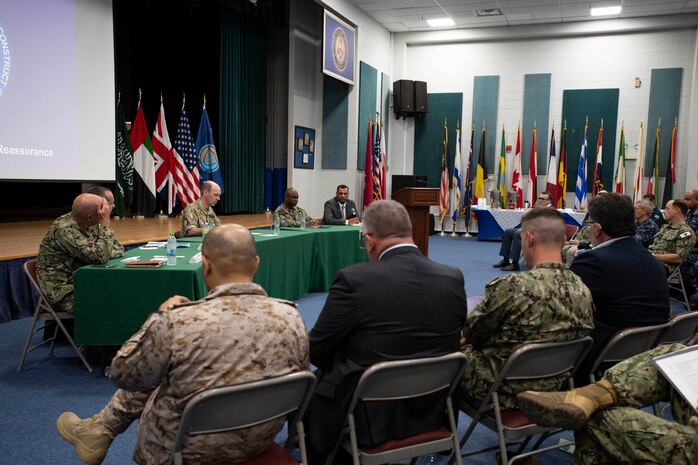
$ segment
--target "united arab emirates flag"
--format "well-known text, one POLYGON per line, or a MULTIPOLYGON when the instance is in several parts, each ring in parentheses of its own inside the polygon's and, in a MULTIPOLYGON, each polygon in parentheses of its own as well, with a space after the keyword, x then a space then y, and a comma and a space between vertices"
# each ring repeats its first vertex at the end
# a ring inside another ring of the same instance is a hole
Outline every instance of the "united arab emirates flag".
POLYGON ((136 210, 139 215, 151 216, 155 213, 156 207, 156 196, 154 160, 152 148, 141 104, 139 101, 136 117, 132 129, 130 137, 131 145, 134 149, 134 156, 133 156, 135 172, 134 181, 134 201, 136 210))

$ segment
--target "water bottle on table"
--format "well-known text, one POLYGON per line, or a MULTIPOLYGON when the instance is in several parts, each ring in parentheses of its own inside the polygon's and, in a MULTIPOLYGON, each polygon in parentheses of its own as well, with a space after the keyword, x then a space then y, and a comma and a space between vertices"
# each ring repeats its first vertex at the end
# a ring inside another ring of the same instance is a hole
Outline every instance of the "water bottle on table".
POLYGON ((274 214, 273 221, 273 233, 276 237, 280 235, 280 219, 278 215, 279 214, 274 214))
POLYGON ((300 229, 306 229, 306 220, 305 216, 302 216, 300 222, 300 229))
POLYGON ((167 266, 176 266, 176 256, 177 242, 174 233, 170 233, 167 242, 167 266))

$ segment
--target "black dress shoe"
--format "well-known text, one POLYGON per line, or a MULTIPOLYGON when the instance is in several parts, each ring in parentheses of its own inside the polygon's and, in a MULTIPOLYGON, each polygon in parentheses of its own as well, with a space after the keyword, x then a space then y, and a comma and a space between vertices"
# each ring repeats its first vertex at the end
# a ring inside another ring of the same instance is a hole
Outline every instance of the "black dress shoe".
POLYGON ((501 268, 505 267, 510 264, 509 260, 507 259, 502 259, 501 261, 493 265, 491 265, 495 268, 501 268))
POLYGON ((502 268, 501 267, 502 271, 520 271, 520 268, 518 263, 517 262, 513 262, 510 264, 502 268))

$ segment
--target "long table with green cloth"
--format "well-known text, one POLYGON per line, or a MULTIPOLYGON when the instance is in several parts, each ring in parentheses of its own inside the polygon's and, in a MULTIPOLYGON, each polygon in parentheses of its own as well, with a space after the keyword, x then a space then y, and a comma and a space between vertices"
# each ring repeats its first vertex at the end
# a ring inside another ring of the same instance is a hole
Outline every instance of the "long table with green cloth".
MULTIPOLYGON (((179 247, 177 265, 172 267, 164 266, 157 268, 127 268, 122 259, 138 256, 141 261, 166 254, 164 248, 149 250, 137 247, 126 252, 123 257, 111 260, 108 268, 88 265, 74 272, 75 294, 75 319, 74 332, 76 343, 83 345, 120 345, 138 330, 149 314, 156 310, 163 301, 175 294, 182 295, 194 300, 204 297, 208 291, 204 281, 201 263, 189 263, 191 257, 196 254, 202 241, 201 237, 180 239, 179 243, 189 243, 191 247, 179 247)), ((261 264, 253 280, 262 286, 273 297, 294 300, 310 292, 323 292, 329 289, 337 271, 348 265, 367 261, 366 253, 360 245, 358 228, 354 226, 324 226, 318 229, 282 228, 279 236, 274 236, 270 230, 252 230, 261 264)))

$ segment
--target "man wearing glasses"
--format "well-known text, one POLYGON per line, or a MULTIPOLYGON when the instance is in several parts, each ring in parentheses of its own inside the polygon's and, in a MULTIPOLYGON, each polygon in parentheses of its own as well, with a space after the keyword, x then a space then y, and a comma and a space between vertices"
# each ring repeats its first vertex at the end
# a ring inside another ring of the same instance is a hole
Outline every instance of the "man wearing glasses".
MULTIPOLYGON (((504 231, 502 242, 499 255, 503 257, 501 261, 493 265, 494 268, 499 268, 505 271, 520 271, 519 261, 521 254, 521 233, 519 228, 509 228, 504 231)), ((551 207, 551 194, 546 191, 539 193, 538 199, 534 208, 545 207, 551 207)))

